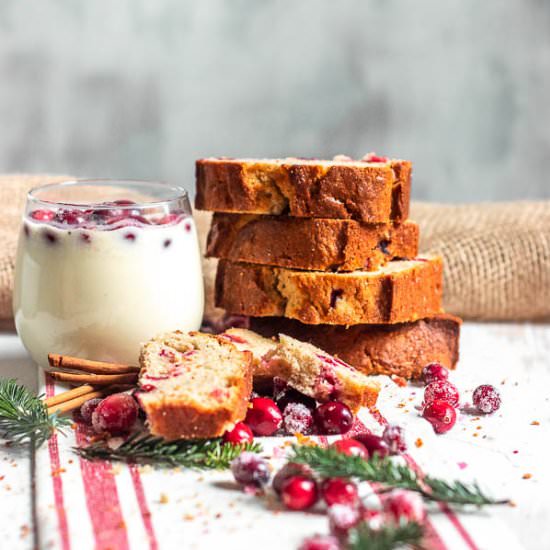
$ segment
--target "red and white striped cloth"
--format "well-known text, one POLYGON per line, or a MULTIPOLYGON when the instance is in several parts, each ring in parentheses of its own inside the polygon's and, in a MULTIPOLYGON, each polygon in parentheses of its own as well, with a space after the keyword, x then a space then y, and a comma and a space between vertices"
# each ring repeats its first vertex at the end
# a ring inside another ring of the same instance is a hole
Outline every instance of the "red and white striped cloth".
MULTIPOLYGON (((325 514, 286 512, 274 501, 254 497, 235 489, 230 472, 194 472, 176 469, 157 469, 81 459, 72 450, 82 436, 77 429, 66 436, 56 435, 38 451, 36 458, 36 511, 40 548, 68 550, 206 549, 219 547, 230 548, 296 549, 304 538, 315 533, 328 533, 328 523, 325 514)), ((471 481, 475 474, 476 454, 470 444, 468 457, 464 456, 464 447, 449 437, 444 454, 429 445, 434 437, 429 425, 412 412, 402 414, 407 407, 413 409, 415 388, 395 388, 389 382, 383 394, 389 411, 400 412, 399 422, 408 432, 409 453, 405 458, 412 467, 429 470, 430 474, 471 481), (425 443, 418 447, 413 442, 419 438, 425 443), (394 407, 397 401, 404 406, 394 407)), ((461 512, 444 505, 433 507, 427 523, 427 547, 436 550, 469 550, 503 548, 510 550, 521 548, 503 522, 496 518, 490 510, 461 512)), ((354 429, 379 433, 387 420, 382 414, 373 414, 365 409, 359 415, 354 429)), ((63 391, 40 373, 43 391, 48 397, 63 391)), ((281 445, 281 438, 266 438, 262 442, 270 452, 281 445)), ((280 453, 272 452, 275 463, 280 453)))

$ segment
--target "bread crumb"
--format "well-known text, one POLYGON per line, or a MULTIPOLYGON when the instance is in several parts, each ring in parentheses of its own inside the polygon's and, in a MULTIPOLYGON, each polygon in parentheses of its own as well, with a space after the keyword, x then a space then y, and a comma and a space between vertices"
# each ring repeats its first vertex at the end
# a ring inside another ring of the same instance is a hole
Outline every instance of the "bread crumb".
POLYGON ((530 479, 532 478, 532 474, 528 473, 524 473, 526 474, 523 474, 522 479, 526 479, 524 480, 530 479))

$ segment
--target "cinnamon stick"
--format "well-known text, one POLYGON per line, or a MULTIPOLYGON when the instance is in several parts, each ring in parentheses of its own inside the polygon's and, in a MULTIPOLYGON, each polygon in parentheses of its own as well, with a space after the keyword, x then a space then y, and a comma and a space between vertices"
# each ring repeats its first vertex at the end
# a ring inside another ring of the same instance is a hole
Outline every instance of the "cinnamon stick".
POLYGON ((105 390, 97 390, 75 398, 71 399, 48 407, 48 414, 50 415, 56 413, 64 413, 69 412, 78 408, 82 406, 86 402, 91 399, 98 397, 103 397, 107 394, 105 390))
POLYGON ((54 380, 73 383, 83 384, 87 384, 95 386, 100 386, 116 384, 135 384, 139 378, 137 373, 104 375, 88 374, 76 374, 57 371, 50 371, 49 374, 54 380))
POLYGON ((86 384, 64 392, 44 400, 44 403, 48 408, 53 406, 90 393, 96 389, 93 386, 86 384))
POLYGON ((56 354, 49 354, 48 359, 50 366, 60 368, 72 370, 77 370, 94 374, 114 374, 139 373, 140 367, 116 363, 89 360, 81 358, 56 354))

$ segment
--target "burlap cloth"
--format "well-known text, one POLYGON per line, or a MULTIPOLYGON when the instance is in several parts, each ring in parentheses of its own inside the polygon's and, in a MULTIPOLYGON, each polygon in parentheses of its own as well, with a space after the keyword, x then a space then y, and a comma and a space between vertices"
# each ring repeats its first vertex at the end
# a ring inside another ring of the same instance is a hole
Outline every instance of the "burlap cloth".
MULTIPOLYGON (((550 201, 533 202, 490 203, 463 205, 444 205, 429 203, 413 203, 410 217, 421 225, 421 251, 441 254, 445 262, 444 305, 446 310, 468 319, 499 320, 532 320, 550 317, 550 201)), ((15 254, 18 235, 18 229, 27 191, 34 186, 65 180, 66 176, 15 175, 0 176, 0 203, 3 215, 0 219, 0 320, 8 321, 12 318, 11 303, 15 254)), ((211 315, 215 312, 212 302, 215 260, 205 260, 204 268, 208 299, 207 313, 211 315)), ((195 212, 203 247, 210 219, 209 213, 195 212)))

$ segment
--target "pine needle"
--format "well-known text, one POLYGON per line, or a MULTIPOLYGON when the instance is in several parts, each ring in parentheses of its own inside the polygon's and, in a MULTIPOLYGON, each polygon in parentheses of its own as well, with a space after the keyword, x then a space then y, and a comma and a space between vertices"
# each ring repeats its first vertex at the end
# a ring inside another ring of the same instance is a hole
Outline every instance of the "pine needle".
POLYGON ((33 443, 38 447, 50 438, 56 429, 60 431, 70 425, 70 419, 48 414, 47 409, 40 398, 36 396, 13 379, 1 379, 0 384, 0 437, 16 443, 33 443))
POLYGON ((136 433, 116 449, 112 449, 102 442, 95 443, 87 447, 74 448, 78 454, 88 459, 100 459, 149 464, 196 469, 225 469, 229 467, 231 461, 244 451, 261 452, 261 446, 257 443, 250 443, 242 445, 223 444, 222 439, 216 439, 196 441, 182 440, 168 442, 161 438, 136 433))
POLYGON ((406 465, 397 463, 389 458, 379 458, 376 454, 371 460, 365 460, 360 457, 346 455, 334 449, 309 446, 299 446, 295 445, 289 461, 307 464, 316 472, 323 477, 352 477, 364 481, 377 482, 395 488, 401 488, 420 493, 425 499, 435 501, 461 505, 471 504, 478 506, 500 504, 507 504, 508 500, 496 500, 484 494, 477 484, 467 485, 459 481, 449 482, 428 476, 419 477, 417 473, 406 465))
POLYGON ((346 548, 350 550, 390 550, 403 547, 407 545, 412 546, 419 546, 421 542, 424 532, 423 526, 415 522, 403 522, 397 525, 388 525, 378 529, 372 529, 366 522, 362 522, 350 531, 350 536, 348 545, 346 548))

